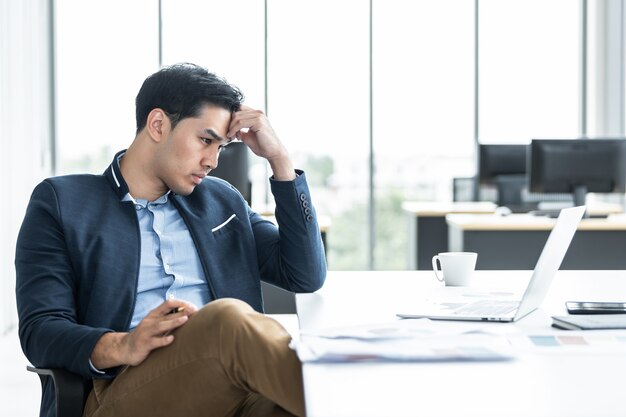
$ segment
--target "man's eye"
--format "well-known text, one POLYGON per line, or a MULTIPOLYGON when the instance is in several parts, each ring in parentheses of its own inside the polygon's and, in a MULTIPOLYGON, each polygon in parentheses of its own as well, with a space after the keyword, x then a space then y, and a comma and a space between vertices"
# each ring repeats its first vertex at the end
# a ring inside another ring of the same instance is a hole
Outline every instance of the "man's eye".
POLYGON ((212 143, 212 139, 208 138, 200 137, 202 138, 200 138, 203 143, 207 145, 210 145, 212 143))

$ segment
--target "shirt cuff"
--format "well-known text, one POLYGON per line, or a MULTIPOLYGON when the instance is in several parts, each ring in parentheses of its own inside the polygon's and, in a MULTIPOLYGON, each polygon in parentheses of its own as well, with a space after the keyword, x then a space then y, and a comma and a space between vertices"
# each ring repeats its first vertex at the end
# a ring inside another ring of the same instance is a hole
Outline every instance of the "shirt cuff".
POLYGON ((89 365, 92 370, 97 373, 103 375, 107 373, 105 372, 100 370, 95 367, 90 359, 89 360, 89 365))

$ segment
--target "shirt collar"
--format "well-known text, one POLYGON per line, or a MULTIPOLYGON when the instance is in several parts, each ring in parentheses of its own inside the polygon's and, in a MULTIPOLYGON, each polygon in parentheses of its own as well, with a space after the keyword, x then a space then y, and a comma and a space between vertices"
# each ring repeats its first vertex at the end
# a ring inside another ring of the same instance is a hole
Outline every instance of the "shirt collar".
POLYGON ((154 205, 158 205, 167 204, 168 200, 171 190, 170 190, 157 199, 151 202, 146 199, 136 199, 128 192, 120 201, 132 201, 136 206, 138 205, 142 207, 142 208, 146 208, 148 204, 154 205))
POLYGON ((105 171, 104 175, 108 178, 110 183, 116 191, 121 201, 130 201, 145 208, 149 202, 156 205, 161 204, 167 204, 171 190, 169 190, 163 195, 153 202, 150 202, 146 199, 136 199, 131 196, 127 185, 122 175, 120 167, 120 161, 126 152, 126 150, 122 150, 116 154, 109 168, 105 171))

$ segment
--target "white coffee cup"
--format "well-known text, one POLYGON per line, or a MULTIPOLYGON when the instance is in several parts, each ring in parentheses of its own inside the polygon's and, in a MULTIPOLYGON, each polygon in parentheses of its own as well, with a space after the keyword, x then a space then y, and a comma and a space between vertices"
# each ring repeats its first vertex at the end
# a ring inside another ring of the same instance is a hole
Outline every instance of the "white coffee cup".
POLYGON ((473 252, 444 252, 432 257, 432 266, 436 276, 439 281, 444 282, 446 286, 468 286, 474 271, 477 259, 477 253, 473 252), (441 269, 438 269, 437 260, 441 266, 441 269))

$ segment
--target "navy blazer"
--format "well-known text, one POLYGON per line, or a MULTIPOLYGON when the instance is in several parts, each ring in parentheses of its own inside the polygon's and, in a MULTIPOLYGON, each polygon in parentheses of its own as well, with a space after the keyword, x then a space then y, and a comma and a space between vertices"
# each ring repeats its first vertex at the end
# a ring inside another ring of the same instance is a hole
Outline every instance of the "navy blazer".
MULTIPOLYGON (((106 332, 128 330, 134 308, 140 264, 140 233, 134 203, 120 200, 129 192, 120 171, 116 156, 104 175, 72 175, 49 178, 40 183, 33 192, 18 237, 16 249, 16 292, 19 321, 19 334, 23 351, 32 364, 39 367, 63 368, 88 378, 113 378, 120 369, 109 369, 104 376, 92 371, 88 360, 97 341, 106 332)), ((189 196, 173 195, 172 200, 187 225, 197 250, 212 299, 231 297, 241 299, 261 313, 263 309, 260 279, 293 292, 312 292, 322 287, 326 274, 326 264, 319 230, 304 173, 298 171, 299 175, 294 181, 270 181, 276 204, 277 227, 251 210, 238 191, 223 180, 207 176, 189 196), (224 227, 211 231, 235 214, 224 227)), ((44 389, 42 400, 42 415, 54 414, 54 389, 49 383, 44 389)))

